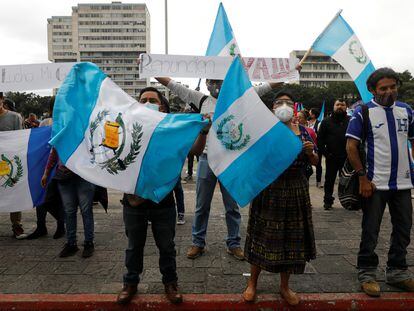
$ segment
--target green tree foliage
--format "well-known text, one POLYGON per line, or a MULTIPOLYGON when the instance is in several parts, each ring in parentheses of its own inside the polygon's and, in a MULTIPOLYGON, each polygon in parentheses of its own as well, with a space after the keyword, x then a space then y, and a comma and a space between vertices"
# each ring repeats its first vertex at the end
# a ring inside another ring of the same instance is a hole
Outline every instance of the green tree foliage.
POLYGON ((23 117, 28 117, 29 113, 35 113, 39 118, 44 114, 42 113, 48 112, 50 100, 51 100, 51 96, 43 96, 43 97, 33 93, 17 92, 9 92, 5 94, 5 96, 15 102, 17 112, 21 113, 23 117))

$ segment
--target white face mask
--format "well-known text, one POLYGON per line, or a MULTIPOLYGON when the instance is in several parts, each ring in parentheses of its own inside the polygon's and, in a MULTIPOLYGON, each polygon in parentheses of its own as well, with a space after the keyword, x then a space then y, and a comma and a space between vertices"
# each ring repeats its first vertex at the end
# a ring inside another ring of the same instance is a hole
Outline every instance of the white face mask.
POLYGON ((157 104, 152 104, 148 102, 143 105, 152 110, 159 111, 159 107, 161 107, 157 104))
POLYGON ((283 105, 275 109, 274 108, 274 113, 280 120, 280 121, 284 122, 284 123, 289 121, 293 118, 294 112, 293 108, 285 104, 283 104, 283 105))

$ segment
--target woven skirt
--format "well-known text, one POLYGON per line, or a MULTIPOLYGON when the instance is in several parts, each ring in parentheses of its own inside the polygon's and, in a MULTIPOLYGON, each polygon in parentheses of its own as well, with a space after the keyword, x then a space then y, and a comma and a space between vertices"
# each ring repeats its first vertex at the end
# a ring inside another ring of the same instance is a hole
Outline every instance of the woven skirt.
POLYGON ((308 182, 302 169, 294 169, 290 168, 255 198, 251 204, 245 246, 245 257, 248 262, 270 272, 278 273, 284 272, 300 274, 304 272, 306 262, 316 257, 316 251, 308 182))

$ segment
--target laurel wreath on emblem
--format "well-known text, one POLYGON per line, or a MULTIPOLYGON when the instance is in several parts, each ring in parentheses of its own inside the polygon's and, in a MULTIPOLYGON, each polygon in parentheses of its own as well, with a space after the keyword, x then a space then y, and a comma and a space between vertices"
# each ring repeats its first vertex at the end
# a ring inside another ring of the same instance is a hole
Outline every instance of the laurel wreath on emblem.
MULTIPOLYGON (((140 144, 143 133, 142 130, 142 125, 139 125, 137 122, 133 124, 133 129, 131 134, 132 140, 130 147, 130 151, 123 160, 119 158, 123 151, 126 137, 125 126, 124 122, 123 122, 121 113, 119 113, 116 119, 116 121, 121 127, 123 131, 123 137, 121 146, 116 150, 114 150, 114 156, 106 161, 98 164, 102 169, 106 169, 110 174, 114 175, 119 173, 119 171, 124 171, 129 165, 133 163, 140 152, 141 146, 140 144)), ((94 121, 91 122, 90 127, 90 138, 91 144, 93 141, 93 136, 95 131, 106 116, 110 114, 108 110, 103 110, 98 113, 94 121)), ((93 147, 92 149, 92 156, 93 156, 92 160, 94 160, 93 147)))
POLYGON ((13 158, 17 166, 15 174, 13 175, 14 171, 14 167, 12 161, 10 161, 3 153, 1 156, 1 160, 7 163, 7 164, 10 168, 10 173, 6 175, 4 175, 8 177, 4 183, 1 186, 5 188, 9 187, 13 187, 16 183, 17 184, 20 179, 23 175, 23 166, 20 158, 16 155, 13 158))
POLYGON ((364 51, 361 46, 359 46, 358 41, 354 40, 350 42, 349 46, 349 50, 350 54, 354 57, 357 62, 361 64, 365 64, 367 60, 367 56, 365 55, 364 51), (359 48, 359 51, 361 55, 355 55, 354 48, 354 47, 356 44, 359 48))
POLYGON ((230 47, 229 50, 230 50, 229 52, 231 56, 235 56, 236 55, 235 51, 236 47, 236 44, 233 43, 230 47))
POLYGON ((217 137, 226 149, 231 150, 240 150, 244 148, 249 142, 251 138, 249 134, 245 135, 244 139, 243 136, 243 125, 241 122, 237 127, 237 128, 239 136, 236 140, 230 139, 230 142, 223 140, 226 138, 232 137, 231 136, 229 132, 224 132, 223 129, 226 124, 227 123, 233 119, 234 119, 234 115, 229 115, 221 120, 217 127, 217 137))

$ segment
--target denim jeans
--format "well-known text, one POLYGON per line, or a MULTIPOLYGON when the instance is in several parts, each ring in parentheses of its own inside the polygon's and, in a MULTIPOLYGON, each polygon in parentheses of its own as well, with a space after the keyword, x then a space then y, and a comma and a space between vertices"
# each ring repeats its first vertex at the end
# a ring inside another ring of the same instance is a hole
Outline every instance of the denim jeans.
MULTIPOLYGON (((192 241, 195 246, 201 247, 205 247, 206 242, 205 242, 209 216, 211 207, 211 203, 215 187, 217 183, 217 178, 211 169, 208 164, 207 156, 204 154, 200 156, 198 165, 196 191, 196 203, 195 216, 192 228, 192 241)), ((230 248, 240 247, 240 229, 241 217, 238 206, 224 187, 219 183, 223 201, 225 208, 225 216, 228 234, 226 240, 227 247, 230 248)))
POLYGON ((411 190, 387 191, 381 191, 377 190, 373 194, 367 201, 367 205, 363 207, 362 230, 361 240, 357 266, 359 270, 358 277, 360 283, 375 280, 377 267, 379 263, 378 257, 375 252, 382 219, 386 204, 388 204, 392 224, 391 243, 389 251, 386 272, 386 282, 393 283, 405 280, 410 278, 410 274, 407 269, 406 256, 407 252, 407 248, 410 242, 410 234, 412 223, 412 213, 411 190))
POLYGON ((68 244, 75 245, 77 242, 76 234, 77 230, 77 210, 79 205, 81 211, 84 229, 84 242, 93 242, 94 238, 94 223, 92 206, 95 186, 87 181, 78 176, 65 180, 58 180, 58 186, 65 212, 66 224, 66 235, 68 244))
POLYGON ((174 189, 173 188, 175 199, 175 201, 178 215, 179 214, 184 214, 185 212, 184 198, 184 194, 181 182, 181 179, 179 179, 174 189))
POLYGON ((128 247, 126 250, 125 264, 127 271, 123 278, 124 283, 134 285, 139 283, 140 279, 140 275, 143 271, 144 246, 146 241, 147 233, 148 221, 151 221, 151 227, 155 242, 159 250, 159 268, 162 275, 162 282, 166 284, 178 281, 176 270, 176 253, 174 240, 175 234, 176 211, 174 206, 166 207, 152 207, 148 208, 136 207, 132 207, 124 203, 123 216, 125 227, 125 231, 128 238, 128 247))

